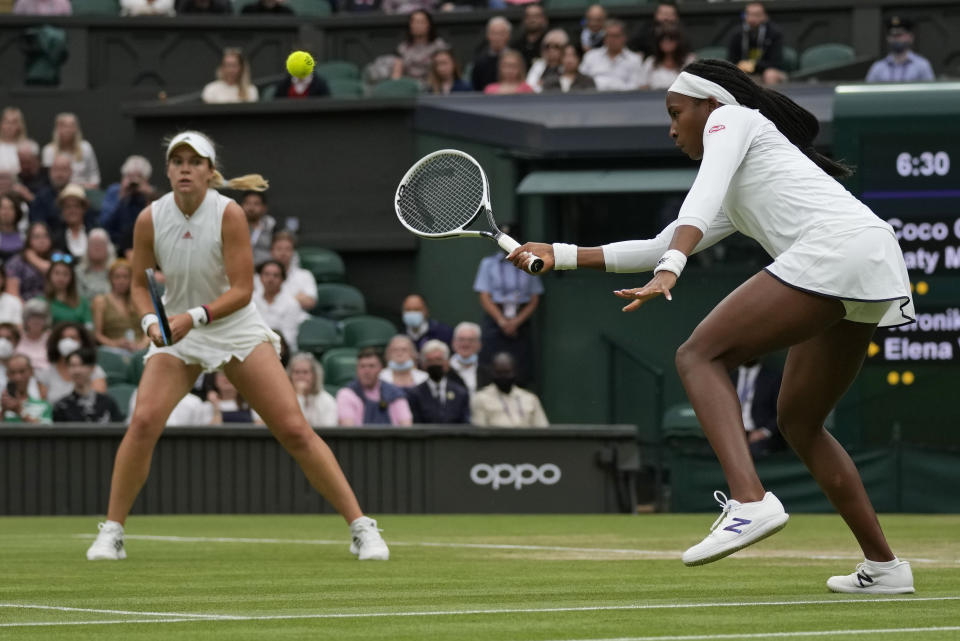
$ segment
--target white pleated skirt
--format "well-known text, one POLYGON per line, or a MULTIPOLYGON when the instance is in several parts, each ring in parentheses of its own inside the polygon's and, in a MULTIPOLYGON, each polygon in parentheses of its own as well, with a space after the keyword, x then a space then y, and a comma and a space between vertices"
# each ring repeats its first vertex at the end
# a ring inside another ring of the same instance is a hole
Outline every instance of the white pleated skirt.
POLYGON ((876 323, 883 327, 907 324, 914 321, 915 314, 905 262, 893 231, 888 227, 877 226, 838 236, 810 234, 778 256, 765 270, 779 280, 792 287, 812 293, 841 300, 846 310, 845 318, 854 322, 876 323))

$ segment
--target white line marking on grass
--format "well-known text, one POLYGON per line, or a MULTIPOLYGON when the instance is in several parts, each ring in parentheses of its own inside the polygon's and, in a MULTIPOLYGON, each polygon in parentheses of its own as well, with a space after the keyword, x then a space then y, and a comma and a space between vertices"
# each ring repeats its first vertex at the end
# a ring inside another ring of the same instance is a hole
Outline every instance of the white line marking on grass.
POLYGON ((886 634, 917 633, 955 631, 960 631, 960 626, 943 626, 939 627, 923 627, 876 629, 857 629, 802 631, 755 633, 658 636, 628 637, 585 639, 575 640, 555 640, 558 641, 701 641, 731 639, 736 639, 806 637, 851 635, 886 634))
MULTIPOLYGON (((620 554, 656 558, 679 558, 679 551, 635 549, 506 544, 479 543, 429 542, 414 542, 390 541, 389 545, 399 547, 430 547, 460 549, 478 549, 567 552, 576 553, 620 554)), ((322 545, 346 545, 346 540, 298 539, 225 537, 194 537, 155 535, 125 535, 126 539, 186 543, 232 543, 322 545)), ((862 557, 855 555, 817 555, 795 550, 747 551, 738 551, 736 558, 797 558, 819 560, 857 560, 862 557)), ((960 564, 960 559, 940 559, 906 557, 910 562, 935 564, 937 563, 960 564)), ((74 534, 73 538, 94 539, 94 534, 74 534)))
MULTIPOLYGON (((906 603, 960 600, 960 596, 940 597, 912 597, 859 598, 783 601, 687 603, 659 604, 636 604, 601 606, 580 606, 533 608, 518 608, 390 612, 290 614, 272 615, 199 615, 175 613, 162 613, 172 618, 159 618, 155 620, 126 620, 99 622, 67 622, 63 625, 75 625, 146 622, 161 623, 191 621, 256 621, 322 619, 352 619, 398 617, 424 617, 514 614, 531 614, 580 612, 714 608, 807 605, 828 605, 874 603, 906 603)), ((0 623, 0 627, 10 627, 44 625, 58 625, 56 622, 0 623)), ((0 604, 4 607, 25 607, 15 604, 0 604)), ((671 639, 675 637, 649 637, 649 639, 671 639)), ((85 611, 78 608, 61 608, 63 609, 85 611)), ((129 612, 138 615, 151 613, 129 612)), ((617 641, 612 639, 592 641, 617 641)), ((707 638, 724 638, 720 637, 702 637, 707 638)), ((85 610, 93 612, 98 610, 85 610)))
POLYGON ((126 624, 156 623, 192 622, 206 620, 218 620, 216 619, 178 618, 160 618, 156 619, 131 619, 88 621, 60 622, 32 622, 0 623, 0 628, 24 627, 65 626, 126 624))
POLYGON ((202 614, 197 614, 177 612, 157 612, 110 609, 78 608, 80 607, 57 606, 34 604, 0 603, 0 608, 50 610, 68 612, 79 612, 105 614, 112 614, 142 616, 172 617, 195 618, 230 618, 230 615, 202 614))

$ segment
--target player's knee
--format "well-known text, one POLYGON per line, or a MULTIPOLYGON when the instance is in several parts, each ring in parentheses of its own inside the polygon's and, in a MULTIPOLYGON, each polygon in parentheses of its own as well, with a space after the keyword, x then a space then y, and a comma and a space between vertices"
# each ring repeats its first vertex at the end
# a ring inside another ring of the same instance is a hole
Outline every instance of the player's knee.
POLYGON ((282 446, 288 451, 292 453, 305 450, 310 446, 311 441, 316 435, 305 421, 301 420, 292 419, 279 425, 272 426, 272 430, 275 436, 282 446))
POLYGON ((156 441, 160 436, 164 427, 164 422, 149 418, 150 414, 145 412, 135 412, 128 426, 126 433, 128 437, 134 438, 140 440, 149 440, 156 441))
POLYGON ((705 360, 705 354, 698 347, 694 341, 689 339, 680 345, 675 354, 675 365, 680 376, 683 377, 691 372, 697 365, 702 364, 705 360))

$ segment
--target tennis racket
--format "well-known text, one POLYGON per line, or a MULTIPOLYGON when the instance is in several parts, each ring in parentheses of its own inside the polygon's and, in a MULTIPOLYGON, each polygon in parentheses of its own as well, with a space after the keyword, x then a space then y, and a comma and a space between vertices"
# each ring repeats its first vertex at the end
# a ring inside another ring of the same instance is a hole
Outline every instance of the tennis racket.
POLYGON ((147 280, 148 288, 155 311, 159 319, 159 325, 164 345, 171 345, 172 334, 161 296, 160 289, 155 277, 155 271, 149 268, 145 270, 147 280))
MULTIPOLYGON (((462 151, 447 149, 428 154, 410 168, 401 181, 396 192, 395 209, 401 224, 414 234, 426 238, 483 237, 495 242, 508 254, 520 246, 518 242, 500 230, 495 221, 490 204, 488 179, 477 161, 462 151), (488 229, 467 230, 480 216, 484 212, 488 229)), ((525 266, 526 272, 537 273, 543 269, 543 259, 531 255, 525 266)))

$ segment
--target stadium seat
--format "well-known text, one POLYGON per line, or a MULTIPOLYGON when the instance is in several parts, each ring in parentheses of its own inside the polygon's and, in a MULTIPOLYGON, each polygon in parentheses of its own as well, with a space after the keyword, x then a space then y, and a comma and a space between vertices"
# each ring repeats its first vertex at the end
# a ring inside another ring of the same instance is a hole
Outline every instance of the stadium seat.
POLYGON ((343 79, 360 80, 360 71, 359 66, 352 62, 341 60, 328 60, 328 61, 317 63, 314 68, 315 72, 329 82, 335 79, 343 79))
POLYGON ((316 17, 329 16, 332 12, 330 4, 325 0, 285 0, 286 5, 290 7, 297 16, 311 16, 316 17))
POLYGON ((138 386, 127 383, 108 384, 107 393, 116 402, 120 411, 124 418, 126 419, 129 407, 130 399, 137 387, 138 386))
POLYGON ((337 252, 325 248, 311 247, 301 247, 298 251, 301 267, 311 272, 318 283, 329 282, 340 282, 344 280, 345 268, 342 258, 337 252))
POLYGON ((335 320, 341 320, 348 317, 364 314, 366 310, 364 295, 358 289, 349 285, 338 283, 320 283, 318 287, 317 303, 311 313, 335 320))
POLYGON ((362 83, 359 79, 345 78, 334 78, 326 80, 329 88, 331 96, 335 98, 356 98, 363 97, 364 93, 364 88, 362 83))
POLYGON ((107 348, 101 347, 97 349, 97 364, 105 370, 108 385, 128 382, 127 378, 131 357, 122 355, 107 348))
POLYGON ((90 208, 99 211, 102 207, 102 203, 105 195, 105 191, 100 189, 86 189, 85 191, 89 204, 90 208))
POLYGON ((398 333, 394 324, 386 319, 373 316, 355 316, 342 320, 341 327, 344 345, 357 348, 370 347, 385 347, 392 337, 398 333))
POLYGON ((669 450, 676 452, 709 452, 710 448, 691 404, 685 402, 674 405, 668 408, 664 415, 662 430, 663 443, 667 445, 669 450))
POLYGON ((325 385, 341 387, 356 378, 356 364, 358 349, 350 347, 336 347, 328 350, 323 355, 321 361, 323 368, 325 385))
POLYGON ((547 10, 576 9, 585 9, 593 3, 592 0, 546 0, 544 5, 547 10))
POLYGON ((136 385, 138 385, 143 372, 144 366, 143 357, 149 349, 145 348, 131 355, 126 373, 126 382, 136 385))
POLYGON ((71 1, 73 15, 102 15, 119 16, 120 12, 119 0, 73 0, 71 1))
POLYGON ((324 388, 328 393, 335 397, 341 386, 333 385, 325 383, 324 388))
POLYGON ((262 87, 259 91, 259 102, 269 102, 275 99, 276 91, 276 84, 271 83, 262 87))
POLYGON ((340 344, 340 338, 335 323, 329 319, 316 317, 309 317, 300 324, 298 331, 297 342, 300 350, 319 355, 332 347, 340 344))
POLYGON ((371 95, 375 97, 413 97, 419 95, 421 91, 420 85, 417 81, 407 78, 401 78, 382 81, 374 86, 372 90, 371 95))
POLYGON ((856 55, 854 49, 846 44, 834 43, 827 43, 810 47, 801 53, 799 59, 799 71, 805 71, 816 68, 836 66, 854 61, 856 55))
POLYGON ((719 45, 715 46, 707 46, 696 50, 695 54, 698 59, 718 59, 725 60, 727 56, 727 48, 724 46, 719 45))
POLYGON ((793 72, 799 70, 799 58, 797 50, 791 47, 785 46, 783 48, 783 67, 782 71, 788 72, 793 72))

